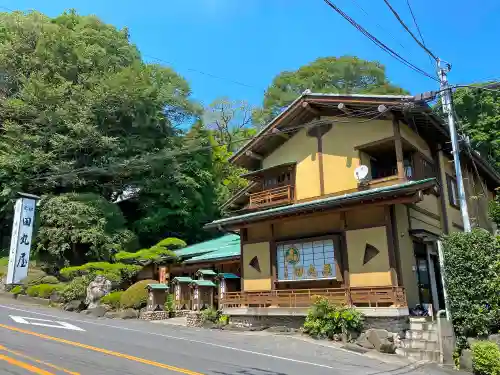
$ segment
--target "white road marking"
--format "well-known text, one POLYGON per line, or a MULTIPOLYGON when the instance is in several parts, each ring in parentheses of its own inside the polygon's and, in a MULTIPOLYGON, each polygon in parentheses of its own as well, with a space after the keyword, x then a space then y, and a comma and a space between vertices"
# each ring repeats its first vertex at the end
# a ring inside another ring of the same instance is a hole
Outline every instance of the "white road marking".
MULTIPOLYGON (((163 334, 145 331, 131 328, 115 326, 111 325, 87 321, 70 318, 63 318, 55 315, 36 312, 4 305, 0 305, 0 308, 3 308, 17 311, 29 313, 36 315, 62 319, 80 323, 106 327, 138 333, 156 336, 199 344, 231 350, 275 359, 318 367, 332 369, 339 369, 337 367, 305 361, 284 357, 238 348, 197 340, 163 334)), ((363 356, 362 354, 350 351, 340 348, 333 348, 333 349, 355 355, 363 356)))
POLYGON ((25 317, 9 315, 11 319, 18 323, 32 325, 49 327, 53 328, 66 329, 78 331, 85 331, 85 330, 72 324, 66 322, 56 321, 45 319, 41 319, 29 317, 25 317))

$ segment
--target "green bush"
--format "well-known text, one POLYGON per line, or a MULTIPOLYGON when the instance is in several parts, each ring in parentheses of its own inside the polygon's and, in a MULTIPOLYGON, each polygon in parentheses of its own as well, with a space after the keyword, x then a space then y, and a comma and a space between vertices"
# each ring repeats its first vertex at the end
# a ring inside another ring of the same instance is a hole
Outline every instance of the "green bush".
POLYGON ((60 270, 60 277, 65 280, 70 280, 76 277, 83 276, 87 276, 93 278, 98 275, 102 275, 112 282, 115 285, 119 285, 125 282, 129 282, 131 280, 138 274, 142 267, 135 265, 128 265, 120 263, 96 262, 92 262, 79 266, 66 267, 60 270))
POLYGON ((218 321, 219 315, 218 311, 212 308, 207 308, 209 309, 206 309, 201 312, 203 321, 207 321, 215 323, 218 321))
POLYGON ((24 289, 21 285, 17 285, 13 287, 10 291, 10 293, 17 295, 18 294, 24 294, 24 289))
POLYGON ((102 297, 100 301, 103 304, 110 305, 112 308, 117 309, 120 307, 120 303, 121 297, 124 292, 122 291, 114 291, 102 297))
POLYGON ((120 304, 121 308, 130 308, 139 309, 143 307, 147 304, 148 292, 146 288, 147 284, 155 284, 159 282, 155 280, 143 280, 136 283, 131 286, 121 295, 120 304))
POLYGON ((166 299, 166 303, 165 301, 164 307, 166 311, 171 312, 175 311, 175 305, 174 296, 171 294, 167 294, 166 299))
POLYGON ((475 374, 480 375, 500 375, 500 350, 496 343, 492 342, 484 341, 473 343, 472 347, 473 369, 475 374))
POLYGON ((220 325, 227 325, 229 322, 229 316, 227 315, 220 315, 218 319, 219 326, 220 325))
POLYGON ((42 279, 48 275, 43 271, 30 265, 30 268, 29 268, 27 277, 22 280, 21 283, 25 286, 27 287, 33 285, 37 285, 42 283, 42 279))
POLYGON ((65 286, 61 284, 40 284, 38 285, 33 285, 27 288, 26 293, 28 295, 32 297, 49 298, 52 294, 53 293, 57 291, 61 291, 65 286))
POLYGON ((86 297, 86 290, 88 286, 93 279, 87 275, 85 276, 77 277, 72 280, 66 285, 62 291, 61 296, 64 301, 67 302, 74 300, 84 300, 86 297))
POLYGON ((59 284, 59 280, 54 276, 49 276, 51 275, 42 277, 41 282, 43 284, 59 284))
POLYGON ((363 325, 363 315, 353 308, 340 306, 335 305, 329 302, 327 298, 323 297, 317 297, 308 312, 304 325, 304 331, 312 337, 327 338, 333 339, 334 335, 345 334, 349 335, 352 332, 361 332, 363 325))
POLYGON ((453 323, 458 342, 465 342, 464 338, 485 336, 500 329, 500 295, 496 289, 500 284, 500 273, 495 270, 495 264, 500 261, 500 243, 498 239, 485 230, 475 229, 469 233, 457 232, 446 237, 443 242, 445 273, 444 273, 453 323))
POLYGON ((171 250, 174 250, 186 247, 187 246, 186 242, 180 239, 172 237, 171 237, 164 239, 157 243, 155 246, 167 248, 171 250))

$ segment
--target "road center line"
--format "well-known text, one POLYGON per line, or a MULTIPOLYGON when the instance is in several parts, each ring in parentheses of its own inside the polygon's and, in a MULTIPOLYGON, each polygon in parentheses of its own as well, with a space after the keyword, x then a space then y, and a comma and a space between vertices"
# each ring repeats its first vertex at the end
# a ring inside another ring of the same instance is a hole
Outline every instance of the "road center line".
POLYGON ((56 375, 52 373, 39 368, 26 363, 22 362, 10 357, 0 354, 0 360, 4 361, 12 365, 26 370, 39 375, 56 375))
POLYGON ((80 373, 67 370, 63 368, 44 361, 35 358, 14 350, 9 349, 1 345, 0 346, 0 351, 4 351, 8 353, 13 354, 16 356, 27 359, 33 362, 35 362, 54 369, 55 370, 59 371, 64 372, 70 375, 81 375, 80 373))
MULTIPOLYGON (((35 312, 29 310, 21 309, 5 305, 0 305, 1 308, 30 313, 36 315, 62 319, 75 322, 122 330, 143 334, 156 336, 199 344, 245 353, 291 362, 329 369, 337 369, 336 367, 327 365, 280 356, 244 349, 198 340, 158 333, 129 328, 110 325, 71 318, 64 318, 55 315, 35 312)), ((350 353, 349 354, 362 356, 362 354, 357 353, 343 349, 335 348, 337 350, 350 353)))
MULTIPOLYGON (((0 328, 2 328, 16 332, 34 336, 40 338, 57 342, 105 354, 134 361, 140 363, 165 369, 176 372, 188 375, 203 375, 203 374, 185 369, 161 363, 113 351, 88 345, 81 343, 51 336, 34 332, 11 326, 0 324, 0 328)), ((48 375, 54 375, 50 373, 47 372, 39 374, 48 375)))

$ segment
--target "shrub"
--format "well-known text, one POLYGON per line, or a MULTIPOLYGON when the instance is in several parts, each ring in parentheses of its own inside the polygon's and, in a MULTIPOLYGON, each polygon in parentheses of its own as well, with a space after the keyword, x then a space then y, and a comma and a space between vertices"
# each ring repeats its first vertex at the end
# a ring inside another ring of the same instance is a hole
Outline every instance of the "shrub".
POLYGON ((17 285, 13 287, 10 291, 10 293, 17 295, 18 294, 22 294, 24 293, 24 289, 21 285, 17 285))
POLYGON ((41 270, 30 265, 30 266, 27 277, 22 280, 21 282, 24 286, 28 287, 28 286, 41 284, 44 277, 47 276, 45 272, 41 270))
POLYGON ((86 290, 89 284, 93 280, 87 275, 85 276, 77 277, 67 284, 62 291, 61 296, 64 301, 67 302, 74 300, 84 300, 86 297, 86 290))
POLYGON ((218 319, 219 326, 220 325, 227 325, 229 322, 229 316, 227 315, 220 315, 218 319))
POLYGON ((473 344, 472 346, 473 368, 475 374, 480 375, 500 375, 500 350, 496 343, 487 341, 481 341, 473 344))
POLYGON ((360 332, 363 327, 363 315, 353 308, 340 306, 335 305, 331 303, 325 297, 317 297, 308 312, 304 325, 304 330, 309 336, 334 339, 334 335, 343 334, 343 333, 348 335, 352 332, 360 332))
POLYGON ((49 276, 51 275, 42 277, 41 282, 43 284, 58 284, 59 282, 59 280, 54 276, 49 276))
POLYGON ((122 291, 114 291, 102 297, 100 301, 103 304, 110 305, 112 308, 117 309, 120 307, 120 303, 121 297, 124 292, 122 291))
POLYGON ((500 243, 497 238, 484 230, 476 229, 469 233, 457 232, 446 237, 443 242, 445 271, 445 278, 454 328, 459 342, 463 342, 465 337, 485 336, 492 332, 496 332, 500 327, 500 297, 496 288, 500 283, 500 273, 496 272, 494 267, 500 259, 500 243))
POLYGON ((121 308, 130 308, 139 309, 143 307, 147 304, 148 292, 145 287, 149 284, 155 284, 159 282, 155 280, 143 280, 138 282, 137 282, 131 286, 121 295, 120 304, 121 308))
POLYGON ((165 301, 164 307, 166 311, 171 312, 175 311, 175 305, 174 296, 171 294, 167 294, 166 299, 166 303, 165 301))
POLYGON ((207 321, 215 323, 218 322, 219 315, 218 311, 212 308, 209 308, 202 311, 202 319, 204 322, 207 321))
POLYGON ((159 262, 164 260, 167 258, 176 258, 176 254, 172 251, 187 246, 184 241, 177 238, 166 238, 150 248, 141 250, 134 252, 120 251, 115 256, 116 261, 130 263, 147 264, 153 262, 159 262))
POLYGON ((92 262, 79 266, 66 267, 60 270, 60 277, 65 280, 70 280, 76 277, 83 276, 87 276, 92 279, 98 275, 102 275, 112 282, 115 285, 119 285, 130 280, 138 274, 142 267, 135 265, 127 265, 119 263, 97 262, 92 262))
POLYGON ((154 246, 163 247, 172 250, 183 248, 187 246, 186 242, 180 239, 172 237, 168 237, 170 238, 163 239, 154 246))
POLYGON ((65 285, 59 284, 40 284, 38 285, 33 285, 27 288, 26 294, 32 297, 49 298, 55 291, 59 291, 63 289, 65 285))

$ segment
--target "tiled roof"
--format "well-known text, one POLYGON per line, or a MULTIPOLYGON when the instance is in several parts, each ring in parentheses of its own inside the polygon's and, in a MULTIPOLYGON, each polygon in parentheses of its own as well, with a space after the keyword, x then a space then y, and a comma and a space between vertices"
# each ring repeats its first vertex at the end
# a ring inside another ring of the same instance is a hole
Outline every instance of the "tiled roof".
POLYGON ((178 276, 173 279, 172 282, 185 283, 189 283, 193 281, 190 277, 188 277, 178 276))
POLYGON ((214 276, 218 274, 214 271, 210 269, 201 269, 196 272, 199 273, 203 275, 210 276, 214 276))
POLYGON ((209 280, 193 280, 191 283, 191 285, 206 286, 215 287, 216 285, 216 284, 209 280))
POLYGON ((219 273, 217 276, 217 278, 223 279, 221 278, 228 279, 239 279, 240 277, 232 273, 219 273))
POLYGON ((148 284, 146 287, 146 288, 156 290, 166 290, 168 289, 168 285, 166 284, 161 284, 158 283, 154 284, 148 284))
POLYGON ((231 247, 236 241, 239 246, 239 235, 235 234, 227 234, 221 237, 189 246, 181 249, 175 250, 175 253, 179 258, 184 259, 198 256, 216 251, 226 247, 231 247))

